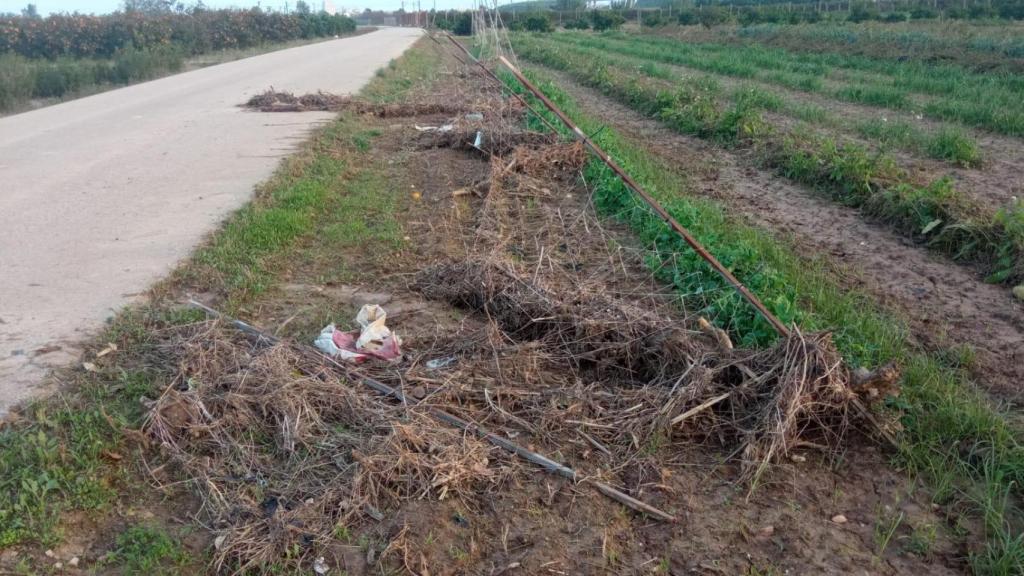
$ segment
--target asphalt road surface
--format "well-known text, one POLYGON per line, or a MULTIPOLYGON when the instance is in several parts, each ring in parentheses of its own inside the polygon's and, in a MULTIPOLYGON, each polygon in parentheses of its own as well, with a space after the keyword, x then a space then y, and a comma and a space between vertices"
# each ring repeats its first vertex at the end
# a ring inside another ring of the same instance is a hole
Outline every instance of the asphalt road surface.
POLYGON ((333 116, 326 113, 258 113, 240 109, 237 105, 269 87, 299 93, 321 90, 348 94, 361 88, 379 68, 403 53, 422 33, 416 29, 389 28, 362 35, 294 48, 172 76, 0 119, 0 416, 15 403, 43 391, 48 369, 78 360, 78 343, 99 330, 120 308, 142 295, 151 284, 165 275, 231 212, 249 200, 255 185, 269 177, 278 164, 318 124, 333 116))

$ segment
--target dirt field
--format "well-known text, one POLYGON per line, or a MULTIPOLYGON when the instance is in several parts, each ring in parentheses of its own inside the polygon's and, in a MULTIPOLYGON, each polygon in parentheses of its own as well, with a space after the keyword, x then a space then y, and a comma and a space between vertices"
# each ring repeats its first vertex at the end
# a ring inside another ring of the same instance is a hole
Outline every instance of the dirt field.
MULTIPOLYGON (((826 333, 807 333, 760 348, 735 347, 725 332, 706 325, 672 286, 653 277, 650 251, 627 226, 598 216, 583 174, 587 157, 581 145, 527 130, 524 106, 427 39, 381 78, 401 87, 369 105, 342 105, 341 119, 319 135, 302 158, 281 168, 282 186, 269 186, 185 266, 151 293, 151 306, 127 314, 83 357, 90 365, 62 376, 87 391, 67 402, 114 430, 112 445, 89 441, 103 470, 101 506, 68 505, 57 521, 59 535, 24 536, 0 553, 0 571, 80 573, 455 574, 961 574, 982 545, 986 527, 955 498, 943 498, 892 465, 893 454, 850 409, 853 399, 868 400, 826 333), (312 351, 309 345, 328 321, 352 330, 355 313, 366 303, 385 307, 388 327, 401 337, 402 360, 338 367, 312 351), (546 472, 473 434, 476 427, 577 470, 577 482, 546 472), (281 341, 252 336, 182 305, 189 296, 231 313, 281 341), (673 517, 667 522, 624 506, 596 490, 601 481, 673 517), (401 401, 375 393, 363 383, 369 378, 401 392, 401 401), (465 431, 438 422, 439 410, 473 424, 465 431), (112 390, 126 412, 92 404, 112 390), (309 218, 284 240, 295 205, 309 218)), ((951 315, 959 337, 995 329, 998 344, 1011 348, 1009 321, 987 305, 985 286, 966 276, 940 290, 929 274, 943 274, 943 264, 834 206, 821 207, 744 166, 743 161, 679 137, 566 81, 564 86, 617 130, 646 139, 655 154, 674 161, 710 194, 765 225, 794 234, 801 245, 832 253, 851 285, 862 285, 903 313, 918 286, 929 286, 929 316, 951 315), (860 267, 903 260, 907 270, 883 285, 860 267), (797 226, 816 209, 835 218, 833 232, 797 226), (970 291, 971 312, 952 306, 970 291), (873 239, 870 249, 852 241, 860 234, 873 239)), ((79 437, 26 410, 4 433, 39 427, 62 440, 52 462, 66 467, 64 443, 79 437)), ((925 344, 949 344, 920 316, 915 327, 925 344)), ((1016 369, 988 362, 983 369, 1009 381, 1016 369)))
POLYGON ((914 335, 921 343, 934 348, 968 345, 976 351, 978 381, 998 397, 1018 404, 1022 392, 1019 385, 1024 377, 1024 311, 1007 297, 1005 289, 983 282, 978 275, 936 255, 923 250, 882 226, 866 221, 858 211, 823 200, 819 196, 758 169, 752 160, 672 131, 657 122, 549 70, 578 101, 624 133, 644 142, 651 150, 697 180, 700 189, 695 192, 719 199, 755 223, 791 236, 810 253, 816 253, 832 261, 851 287, 866 289, 912 323, 914 335))

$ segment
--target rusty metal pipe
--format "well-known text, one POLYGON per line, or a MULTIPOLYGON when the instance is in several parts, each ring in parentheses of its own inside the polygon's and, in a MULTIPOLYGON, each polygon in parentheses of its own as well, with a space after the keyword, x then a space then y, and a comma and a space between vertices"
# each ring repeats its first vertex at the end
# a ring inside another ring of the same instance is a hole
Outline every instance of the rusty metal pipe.
MULTIPOLYGON (((525 88, 541 101, 545 107, 558 117, 567 128, 612 170, 616 173, 623 182, 634 192, 696 252, 768 321, 780 336, 786 337, 790 336, 790 330, 743 284, 710 253, 687 229, 680 224, 600 147, 595 143, 563 112, 519 71, 516 67, 503 56, 498 58, 525 88)), ((492 77, 499 81, 493 73, 492 77)))

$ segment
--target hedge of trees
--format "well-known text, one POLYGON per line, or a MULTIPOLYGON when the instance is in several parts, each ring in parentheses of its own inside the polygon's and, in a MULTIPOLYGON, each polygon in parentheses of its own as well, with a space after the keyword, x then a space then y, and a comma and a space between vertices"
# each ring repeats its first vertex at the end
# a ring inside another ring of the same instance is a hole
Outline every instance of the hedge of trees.
POLYGON ((680 2, 667 0, 661 10, 646 10, 642 12, 646 25, 654 27, 676 21, 682 24, 699 24, 712 25, 724 23, 754 24, 759 23, 795 23, 816 22, 825 19, 857 22, 874 21, 894 22, 942 18, 951 19, 995 19, 1024 20, 1024 0, 962 0, 912 1, 890 0, 883 2, 872 0, 703 0, 680 2))
POLYGON ((357 24, 348 17, 323 13, 296 13, 290 14, 265 12, 255 8, 248 10, 213 10, 194 8, 185 12, 150 13, 138 11, 127 11, 99 16, 75 14, 59 14, 41 18, 32 14, 0 17, 0 54, 13 53, 24 57, 53 59, 66 56, 77 58, 109 58, 126 48, 145 50, 173 46, 186 53, 197 54, 219 49, 248 47, 303 38, 327 37, 349 33, 355 30, 357 24))

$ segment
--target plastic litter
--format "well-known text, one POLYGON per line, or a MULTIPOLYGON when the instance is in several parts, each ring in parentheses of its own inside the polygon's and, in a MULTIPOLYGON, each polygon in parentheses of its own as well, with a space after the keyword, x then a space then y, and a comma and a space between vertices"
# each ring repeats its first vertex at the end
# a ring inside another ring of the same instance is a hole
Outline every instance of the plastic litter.
POLYGON ((415 129, 420 132, 448 132, 454 129, 454 124, 445 124, 440 126, 426 126, 414 125, 415 129))
POLYGON ((443 368, 455 362, 457 357, 453 356, 449 356, 447 357, 438 358, 427 361, 425 365, 429 369, 434 370, 438 369, 443 368))
POLYGON ((401 339, 385 325, 387 315, 383 308, 375 304, 367 304, 362 307, 356 317, 356 321, 362 328, 349 332, 339 331, 333 323, 324 328, 314 342, 315 346, 325 354, 347 361, 359 363, 371 358, 386 360, 395 360, 401 357, 401 339))

